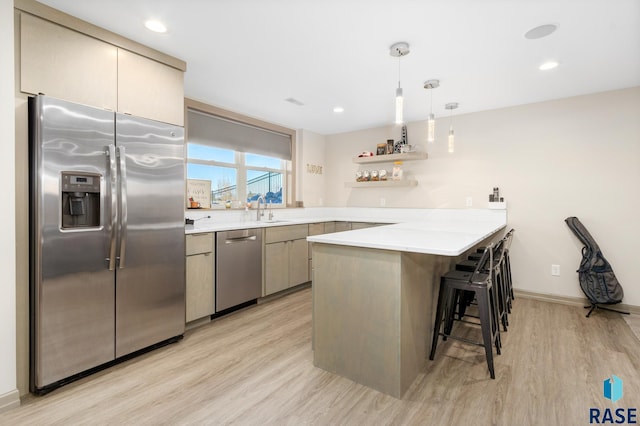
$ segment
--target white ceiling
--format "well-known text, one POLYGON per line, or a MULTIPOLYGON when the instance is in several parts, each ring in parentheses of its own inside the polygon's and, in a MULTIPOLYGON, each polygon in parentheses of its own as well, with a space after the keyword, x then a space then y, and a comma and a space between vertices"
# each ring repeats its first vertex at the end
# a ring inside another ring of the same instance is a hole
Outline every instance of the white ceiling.
POLYGON ((398 59, 389 56, 389 47, 398 40, 410 43, 411 53, 400 60, 401 80, 405 98, 405 121, 424 120, 429 110, 429 92, 422 87, 425 80, 438 78, 442 85, 432 93, 435 116, 449 116, 444 103, 459 102, 456 115, 640 85, 640 0, 194 0, 40 0, 43 3, 186 61, 185 95, 210 104, 296 129, 301 127, 324 135, 391 124, 394 118, 394 94, 398 81, 398 59), (549 23, 558 24, 558 30, 546 38, 535 40, 524 39, 524 33, 535 26, 549 23), (153 34, 142 26, 149 17, 163 21, 169 30, 166 34, 153 34), (541 72, 537 67, 548 58, 560 61, 558 69, 541 72), (304 103, 302 107, 284 101, 292 97, 304 103), (338 115, 332 111, 339 104, 346 112, 338 115))

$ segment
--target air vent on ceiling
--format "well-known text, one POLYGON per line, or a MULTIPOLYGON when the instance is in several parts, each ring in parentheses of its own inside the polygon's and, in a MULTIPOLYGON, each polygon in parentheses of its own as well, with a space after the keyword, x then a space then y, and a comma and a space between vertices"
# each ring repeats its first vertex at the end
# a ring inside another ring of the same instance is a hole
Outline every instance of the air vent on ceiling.
POLYGON ((294 98, 290 97, 290 98, 285 99, 285 101, 293 104, 299 106, 304 106, 304 103, 294 98))

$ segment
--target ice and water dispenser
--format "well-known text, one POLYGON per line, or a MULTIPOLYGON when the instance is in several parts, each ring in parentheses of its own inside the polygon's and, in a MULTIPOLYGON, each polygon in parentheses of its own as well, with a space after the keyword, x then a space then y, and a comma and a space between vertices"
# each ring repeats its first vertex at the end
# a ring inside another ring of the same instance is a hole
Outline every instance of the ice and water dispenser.
POLYGON ((96 227, 100 226, 100 184, 101 178, 100 174, 73 171, 75 172, 62 172, 61 199, 62 197, 62 229, 96 227))

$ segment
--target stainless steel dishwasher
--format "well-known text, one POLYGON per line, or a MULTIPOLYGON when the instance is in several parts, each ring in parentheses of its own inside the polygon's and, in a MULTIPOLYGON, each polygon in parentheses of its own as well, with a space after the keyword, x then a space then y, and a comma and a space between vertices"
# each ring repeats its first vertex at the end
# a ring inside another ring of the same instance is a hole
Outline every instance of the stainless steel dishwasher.
POLYGON ((220 232, 216 232, 216 313, 224 310, 258 298, 262 296, 262 229, 246 229, 220 232))

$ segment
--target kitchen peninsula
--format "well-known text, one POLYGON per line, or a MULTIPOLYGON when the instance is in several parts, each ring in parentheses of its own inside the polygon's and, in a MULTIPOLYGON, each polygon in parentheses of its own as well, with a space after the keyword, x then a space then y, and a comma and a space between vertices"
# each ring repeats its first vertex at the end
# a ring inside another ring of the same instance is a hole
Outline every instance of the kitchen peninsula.
POLYGON ((308 237, 308 241, 313 242, 313 330, 314 364, 318 367, 398 398, 402 397, 424 366, 431 336, 437 298, 439 278, 465 253, 492 238, 506 226, 506 210, 426 210, 420 219, 384 226, 308 237))

